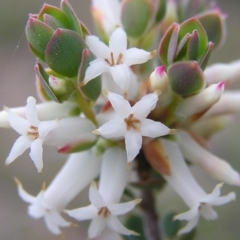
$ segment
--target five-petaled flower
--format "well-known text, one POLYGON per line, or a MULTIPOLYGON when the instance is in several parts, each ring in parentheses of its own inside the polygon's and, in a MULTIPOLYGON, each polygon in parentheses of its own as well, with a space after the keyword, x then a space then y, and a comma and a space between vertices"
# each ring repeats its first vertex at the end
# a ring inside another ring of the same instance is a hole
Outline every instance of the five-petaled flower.
POLYGON ((91 62, 89 66, 86 71, 84 80, 81 85, 83 85, 87 83, 91 80, 105 72, 110 72, 115 82, 125 95, 126 95, 131 79, 131 70, 129 66, 137 64, 141 64, 146 62, 150 59, 154 57, 156 52, 148 52, 142 49, 134 48, 127 49, 127 36, 125 32, 121 28, 117 28, 112 34, 109 41, 109 47, 99 40, 99 38, 95 36, 90 36, 86 37, 86 43, 91 51, 97 58, 91 62))
POLYGON ((158 100, 158 96, 156 92, 146 95, 132 107, 129 102, 120 95, 103 90, 107 96, 112 106, 116 112, 118 116, 118 118, 109 121, 93 132, 107 138, 125 138, 125 142, 128 162, 130 162, 135 158, 139 151, 142 145, 142 136, 154 138, 172 133, 174 132, 163 124, 146 118, 150 112, 154 109, 156 105, 158 100))
POLYGON ((5 164, 8 165, 12 162, 26 150, 30 147, 31 149, 30 156, 38 170, 41 173, 43 165, 42 156, 42 145, 44 140, 50 131, 58 126, 59 120, 48 121, 44 121, 40 122, 37 115, 36 102, 35 98, 29 96, 27 100, 26 111, 26 119, 19 116, 6 107, 5 108, 8 114, 8 120, 11 127, 21 135, 15 142, 6 160, 5 164))

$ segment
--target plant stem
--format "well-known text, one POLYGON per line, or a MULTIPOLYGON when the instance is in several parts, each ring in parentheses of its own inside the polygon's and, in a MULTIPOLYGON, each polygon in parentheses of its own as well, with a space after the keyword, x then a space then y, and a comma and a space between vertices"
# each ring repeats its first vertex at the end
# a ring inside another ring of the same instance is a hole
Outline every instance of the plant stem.
POLYGON ((76 99, 79 106, 82 111, 87 118, 91 121, 92 121, 93 124, 97 126, 97 122, 95 116, 95 115, 91 108, 91 104, 84 99, 84 98, 78 89, 76 89, 76 99))
MULTIPOLYGON (((159 217, 156 211, 155 204, 155 200, 154 195, 152 189, 148 188, 143 188, 142 191, 142 199, 141 206, 143 210, 144 214, 144 226, 146 226, 145 233, 147 237, 148 240, 162 240, 162 239, 158 223, 159 219, 159 217)), ((147 161, 142 151, 141 150, 139 154, 137 157, 137 164, 138 162, 137 169, 140 180, 141 181, 145 181, 149 180, 150 176, 151 167, 147 161)))

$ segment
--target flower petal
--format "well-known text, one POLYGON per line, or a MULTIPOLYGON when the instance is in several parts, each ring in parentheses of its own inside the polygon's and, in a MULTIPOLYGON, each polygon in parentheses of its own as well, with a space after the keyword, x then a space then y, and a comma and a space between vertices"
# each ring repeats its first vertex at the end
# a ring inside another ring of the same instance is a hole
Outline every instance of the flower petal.
POLYGON ((30 147, 31 143, 32 142, 30 138, 26 136, 21 136, 15 141, 14 145, 13 145, 8 157, 7 158, 5 162, 5 165, 8 165, 15 160, 18 156, 22 155, 25 151, 27 149, 30 147))
POLYGON ((127 36, 124 30, 120 28, 117 28, 112 34, 109 41, 109 47, 111 51, 112 52, 113 52, 115 57, 118 57, 119 54, 125 52, 127 48, 127 36))
POLYGON ((28 214, 33 218, 38 219, 44 216, 45 216, 45 209, 40 207, 38 204, 33 204, 29 206, 28 209, 28 214))
POLYGON ((102 217, 97 217, 93 219, 90 224, 88 231, 88 235, 90 239, 98 237, 102 232, 106 226, 106 220, 102 217))
POLYGON ((130 68, 126 65, 125 64, 121 64, 119 65, 111 66, 110 69, 110 71, 112 75, 115 82, 124 93, 127 93, 130 83, 131 79, 131 72, 130 68))
POLYGON ((26 119, 19 116, 13 112, 9 109, 7 110, 8 116, 8 120, 11 127, 17 132, 22 135, 25 135, 26 133, 29 129, 30 125, 28 121, 26 119))
POLYGON ((86 43, 88 46, 90 50, 97 58, 101 58, 104 59, 109 57, 110 55, 110 50, 108 46, 99 40, 99 38, 95 36, 87 36, 86 39, 86 43))
POLYGON ((55 211, 51 211, 50 213, 53 221, 59 226, 63 227, 67 227, 71 225, 71 223, 65 220, 59 213, 55 211))
POLYGON ((153 58, 155 54, 155 52, 148 52, 144 50, 136 48, 129 48, 131 49, 127 49, 124 53, 123 58, 124 65, 125 63, 128 67, 129 66, 137 64, 141 64, 147 62, 148 60, 153 58))
POLYGON ((107 96, 112 106, 116 112, 120 117, 124 118, 128 117, 131 113, 132 108, 131 107, 128 101, 124 99, 121 95, 110 92, 109 93, 108 91, 107 96))
POLYGON ((149 119, 144 119, 142 120, 141 121, 140 127, 140 131, 142 135, 142 136, 146 136, 149 137, 154 138, 162 136, 169 134, 170 130, 168 127, 163 124, 159 122, 154 121, 149 119))
POLYGON ((125 141, 127 156, 128 162, 131 162, 136 157, 139 152, 140 149, 142 145, 142 136, 139 132, 131 131, 127 131, 125 135, 125 141))
POLYGON ((175 216, 174 215, 174 220, 186 220, 188 221, 194 218, 199 215, 199 204, 196 204, 195 206, 190 209, 190 210, 183 213, 179 214, 175 216))
POLYGON ((208 204, 201 204, 200 209, 199 207, 201 215, 206 219, 209 220, 215 220, 218 216, 214 209, 208 204))
POLYGON ((89 191, 89 199, 92 204, 97 208, 99 209, 100 208, 105 207, 105 203, 102 197, 97 188, 96 183, 97 182, 92 181, 89 191))
POLYGON ((129 212, 133 209, 134 209, 135 206, 141 202, 141 199, 135 199, 135 200, 124 203, 114 204, 110 204, 109 203, 108 208, 111 213, 111 214, 116 215, 123 215, 129 212))
POLYGON ((42 146, 43 140, 39 138, 35 140, 31 143, 31 150, 30 154, 29 154, 36 167, 39 173, 40 171, 41 173, 43 166, 42 153, 43 149, 42 146))
POLYGON ((38 129, 39 137, 42 139, 44 139, 49 132, 57 127, 60 121, 58 120, 53 120, 51 121, 44 121, 39 124, 38 129))
POLYGON ((158 99, 158 95, 155 93, 150 93, 152 94, 148 94, 142 97, 140 101, 139 101, 132 107, 132 111, 133 111, 135 117, 139 119, 143 119, 147 117, 150 112, 154 109, 157 103, 158 99))
POLYGON ((66 213, 70 216, 74 218, 79 221, 88 220, 95 218, 97 216, 98 210, 95 206, 91 205, 88 206, 76 209, 70 210, 65 210, 66 213))
POLYGON ((27 192, 26 192, 21 183, 16 177, 15 179, 16 184, 17 182, 18 192, 18 193, 21 199, 27 203, 29 203, 33 204, 35 201, 36 199, 37 198, 31 195, 27 192))
POLYGON ((37 112, 36 103, 36 99, 30 96, 30 98, 29 96, 27 100, 26 111, 26 119, 29 121, 30 125, 37 127, 39 123, 37 112))
POLYGON ((126 131, 126 124, 125 124, 123 119, 115 119, 117 120, 112 120, 104 124, 98 129, 96 130, 100 133, 99 134, 106 138, 119 138, 123 137, 126 131))
POLYGON ((197 224, 199 219, 199 215, 198 215, 192 219, 188 222, 186 226, 178 231, 178 235, 181 235, 189 232, 196 227, 197 224))
POLYGON ((117 217, 111 215, 107 220, 107 225, 113 230, 121 234, 126 235, 140 235, 134 231, 128 229, 124 227, 117 217))
POLYGON ((49 213, 45 215, 44 220, 46 225, 50 232, 51 232, 56 235, 60 235, 61 233, 61 231, 59 227, 54 221, 51 215, 49 214, 51 213, 49 213))
POLYGON ((91 80, 105 72, 111 71, 110 70, 110 68, 108 64, 102 59, 96 59, 92 61, 89 66, 86 70, 84 80, 82 84, 84 85, 86 84, 91 80))

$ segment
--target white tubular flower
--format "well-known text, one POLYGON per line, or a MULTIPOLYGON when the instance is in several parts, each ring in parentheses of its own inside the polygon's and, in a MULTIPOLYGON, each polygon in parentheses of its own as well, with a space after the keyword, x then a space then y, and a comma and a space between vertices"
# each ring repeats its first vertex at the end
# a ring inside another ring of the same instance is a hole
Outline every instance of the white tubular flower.
POLYGON ((126 235, 137 235, 134 231, 129 230, 123 226, 116 216, 123 215, 127 213, 133 209, 141 200, 137 199, 126 203, 118 203, 120 199, 127 182, 129 173, 127 169, 125 161, 126 157, 125 152, 121 149, 116 147, 109 150, 105 153, 103 157, 103 161, 100 178, 99 189, 98 190, 95 182, 92 182, 90 187, 89 194, 90 205, 86 207, 66 211, 70 216, 80 221, 93 219, 92 220, 88 230, 88 235, 90 239, 98 237, 107 226, 112 230, 118 233, 126 235))
POLYGON ((196 95, 185 98, 179 103, 176 109, 176 114, 184 118, 193 117, 191 118, 199 117, 204 113, 211 107, 216 103, 218 102, 221 97, 224 90, 224 82, 220 82, 220 83, 211 85, 196 95))
MULTIPOLYGON (((60 119, 64 118, 69 117, 69 111, 77 106, 76 103, 72 102, 57 103, 55 102, 43 102, 45 103, 36 104, 36 107, 38 118, 41 121, 60 119)), ((4 110, 5 111, 0 111, 0 127, 5 128, 9 128, 11 127, 8 120, 8 113, 4 110)), ((11 111, 21 117, 26 118, 26 108, 25 106, 23 107, 11 108, 11 111)))
POLYGON ((210 109, 206 113, 203 117, 203 118, 207 118, 218 115, 229 114, 235 114, 240 112, 240 103, 239 105, 240 99, 240 91, 225 91, 222 95, 219 101, 210 109))
POLYGON ((177 133, 177 137, 179 141, 179 145, 181 149, 183 155, 186 159, 202 168, 212 177, 218 180, 223 181, 229 184, 233 185, 240 186, 240 174, 235 170, 232 167, 229 163, 223 160, 209 152, 202 147, 191 137, 186 132, 180 131, 177 133))
POLYGON ((86 37, 86 42, 91 52, 98 58, 91 62, 85 73, 85 77, 82 83, 83 85, 88 83, 91 80, 105 72, 110 72, 115 82, 123 92, 125 95, 127 92, 129 87, 131 75, 131 71, 129 66, 137 64, 141 64, 146 62, 155 56, 156 51, 150 52, 140 49, 136 48, 127 49, 127 36, 125 32, 121 28, 117 28, 112 34, 109 41, 109 47, 99 40, 99 38, 95 36, 90 36, 86 37))
POLYGON ((101 159, 97 158, 94 153, 90 151, 80 153, 72 154, 66 163, 50 185, 46 190, 44 189, 35 197, 27 193, 23 188, 21 183, 16 179, 18 187, 18 192, 21 198, 26 202, 30 204, 28 208, 28 212, 30 216, 37 219, 44 218, 47 227, 53 234, 57 235, 61 234, 60 227, 67 227, 72 224, 63 219, 60 214, 61 212, 75 196, 81 192, 92 180, 98 176, 100 171, 101 159))
POLYGON ((106 91, 105 92, 111 104, 119 118, 111 120, 103 125, 92 133, 98 134, 104 137, 113 139, 116 138, 125 138, 125 142, 128 162, 130 162, 135 158, 139 151, 142 145, 142 136, 154 138, 165 135, 171 133, 171 130, 163 124, 146 118, 150 112, 154 109, 158 100, 158 95, 155 93, 153 93, 146 95, 132 107, 130 106, 129 102, 120 95, 106 91))
POLYGON ((161 140, 161 141, 164 146, 165 152, 170 162, 171 166, 171 175, 162 175, 166 180, 181 197, 190 208, 190 210, 184 213, 179 214, 174 217, 175 220, 184 220, 188 221, 187 225, 178 232, 179 235, 190 232, 197 224, 201 214, 205 219, 209 220, 213 220, 217 218, 217 214, 211 206, 218 206, 223 205, 231 201, 235 200, 235 193, 232 192, 225 196, 220 196, 220 189, 222 186, 222 184, 218 184, 214 189, 211 194, 207 194, 200 186, 196 181, 192 175, 182 156, 181 152, 177 144, 169 141, 165 141, 161 140))
POLYGON ((36 105, 36 100, 32 97, 28 97, 27 101, 26 110, 26 119, 19 116, 12 112, 10 109, 6 108, 8 115, 8 120, 11 127, 21 135, 15 142, 6 160, 5 164, 8 165, 12 162, 26 150, 30 147, 31 149, 30 156, 39 172, 41 172, 43 167, 42 154, 42 146, 43 142, 50 131, 57 127, 59 123, 59 120, 51 121, 46 121, 40 122, 38 119, 36 105))
POLYGON ((117 27, 118 27, 122 25, 121 22, 120 17, 121 19, 121 5, 119 0, 92 0, 91 10, 93 13, 93 15, 97 15, 102 27, 108 35, 117 27))
POLYGON ((240 62, 239 60, 227 64, 221 63, 214 64, 206 68, 204 72, 205 77, 206 81, 208 84, 212 84, 217 83, 223 81, 227 83, 231 83, 240 80, 240 62))

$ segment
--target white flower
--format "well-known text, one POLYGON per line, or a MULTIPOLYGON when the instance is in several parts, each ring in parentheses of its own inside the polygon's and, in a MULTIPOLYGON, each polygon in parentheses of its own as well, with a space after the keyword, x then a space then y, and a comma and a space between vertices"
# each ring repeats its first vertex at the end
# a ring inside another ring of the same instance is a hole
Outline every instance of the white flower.
POLYGON ((119 118, 111 120, 103 125, 98 129, 93 132, 107 138, 120 138, 125 137, 125 142, 128 162, 132 161, 136 156, 139 152, 142 145, 142 136, 154 138, 165 135, 171 133, 171 130, 163 124, 146 118, 150 112, 154 109, 158 100, 158 96, 156 93, 152 93, 145 96, 131 108, 130 103, 120 95, 113 93, 105 91, 106 94, 112 106, 116 112, 119 118))
POLYGON ((222 184, 218 184, 214 189, 211 194, 207 194, 196 181, 192 175, 182 156, 181 152, 179 149, 178 145, 172 142, 168 141, 161 140, 165 150, 165 153, 163 153, 167 158, 171 165, 171 175, 162 175, 166 180, 181 197, 190 208, 190 210, 184 213, 179 214, 173 218, 175 219, 184 220, 188 221, 187 225, 178 232, 179 235, 189 232, 197 225, 200 215, 202 215, 205 219, 209 220, 213 220, 217 218, 217 214, 211 206, 218 206, 223 205, 235 199, 235 193, 232 192, 225 196, 220 196, 220 189, 222 186, 222 184))
POLYGON ((91 203, 89 206, 81 208, 66 211, 70 216, 80 221, 92 219, 90 226, 88 230, 88 234, 89 238, 95 238, 99 236, 105 228, 107 226, 114 231, 125 235, 138 234, 133 231, 129 230, 123 226, 116 216, 123 215, 127 213, 133 209, 141 200, 139 199, 124 203, 118 203, 120 199, 124 189, 127 183, 129 173, 126 166, 125 162, 126 154, 122 149, 116 147, 109 150, 105 153, 103 157, 103 161, 100 178, 99 189, 98 190, 95 182, 92 182, 90 187, 89 194, 89 199, 91 203))
POLYGON ((30 204, 28 208, 28 212, 30 216, 37 219, 44 218, 46 224, 48 228, 52 233, 57 235, 61 233, 60 227, 67 227, 72 224, 63 219, 60 214, 65 207, 95 178, 99 175, 101 163, 101 159, 95 156, 95 153, 92 151, 86 151, 81 153, 71 154, 68 160, 54 179, 47 189, 43 189, 36 197, 29 194, 24 190, 21 183, 16 179, 15 179, 18 186, 18 192, 21 198, 26 202, 30 204))
POLYGON ((136 64, 141 64, 146 62, 155 56, 155 51, 149 52, 140 49, 134 48, 127 49, 127 37, 125 32, 121 28, 117 28, 112 34, 109 41, 109 47, 99 40, 99 38, 95 36, 90 36, 86 37, 86 43, 91 51, 97 58, 91 62, 85 73, 85 77, 82 83, 83 85, 87 83, 91 80, 105 72, 110 72, 114 80, 121 90, 126 94, 129 87, 130 82, 131 78, 131 71, 129 66, 136 64))
POLYGON ((17 115, 8 108, 4 109, 8 112, 8 120, 11 127, 21 135, 15 142, 11 150, 9 155, 6 160, 5 164, 8 165, 12 162, 26 150, 30 147, 31 149, 30 156, 38 170, 41 173, 43 165, 42 156, 42 145, 44 140, 50 131, 58 126, 58 120, 52 121, 46 121, 40 122, 38 119, 36 105, 36 100, 32 97, 28 97, 27 101, 26 110, 26 119, 21 117, 17 115))

